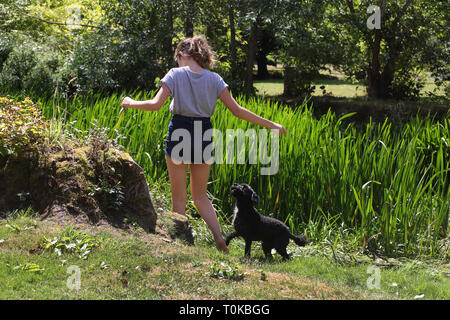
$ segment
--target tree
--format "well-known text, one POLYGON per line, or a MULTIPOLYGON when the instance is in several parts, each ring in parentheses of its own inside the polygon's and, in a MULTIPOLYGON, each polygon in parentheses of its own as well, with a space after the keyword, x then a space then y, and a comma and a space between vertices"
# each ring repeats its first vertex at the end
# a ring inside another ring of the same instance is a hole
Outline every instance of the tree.
POLYGON ((275 52, 279 49, 280 45, 279 41, 277 41, 276 32, 276 27, 275 23, 267 23, 260 28, 259 36, 257 40, 257 45, 256 60, 258 68, 258 72, 257 75, 259 79, 263 79, 268 77, 269 75, 267 67, 269 63, 267 57, 270 53, 275 52))
POLYGON ((444 31, 445 25, 448 21, 448 13, 450 9, 448 1, 421 1, 407 0, 403 1, 371 0, 340 0, 338 1, 329 1, 328 18, 335 28, 342 28, 347 31, 341 35, 342 41, 353 46, 342 51, 351 50, 351 56, 360 56, 359 59, 349 59, 348 55, 343 55, 343 60, 341 64, 347 71, 364 70, 368 95, 372 98, 378 98, 403 97, 418 94, 420 85, 420 79, 416 77, 417 71, 427 67, 434 70, 435 74, 441 65, 438 61, 446 54, 445 47, 448 43, 448 31, 444 31), (380 7, 381 28, 369 29, 366 22, 368 17, 367 9, 372 3, 380 7), (434 64, 423 52, 428 52, 431 45, 435 54, 434 64), (431 39, 438 39, 442 40, 441 46, 431 39), (447 33, 447 38, 442 37, 447 33))
POLYGON ((194 33, 194 23, 195 15, 197 7, 196 2, 195 0, 183 0, 184 9, 185 27, 185 36, 188 37, 193 37, 194 33))
POLYGON ((260 0, 249 0, 243 1, 244 5, 241 2, 241 10, 240 14, 242 18, 241 27, 247 41, 247 52, 245 65, 244 86, 244 93, 248 95, 254 94, 253 79, 253 68, 258 50, 258 39, 261 38, 261 33, 265 26, 274 23, 274 19, 281 8, 280 1, 260 0))
POLYGON ((174 15, 173 0, 167 0, 166 3, 167 14, 166 18, 167 32, 166 36, 164 38, 164 49, 166 53, 165 58, 166 56, 166 67, 168 71, 173 65, 174 49, 172 43, 174 35, 174 15))
POLYGON ((319 76, 319 71, 327 65, 337 63, 341 51, 338 42, 338 30, 331 25, 327 18, 326 12, 327 8, 327 0, 321 0, 311 1, 309 0, 286 0, 281 2, 280 9, 275 17, 278 25, 277 37, 281 43, 279 53, 280 60, 285 66, 285 72, 284 91, 285 95, 303 96, 309 94, 314 90, 311 82, 319 76))
POLYGON ((62 50, 70 49, 71 44, 76 36, 95 28, 102 14, 97 0, 48 0, 44 2, 37 0, 20 1, 16 0, 0 0, 0 29, 3 33, 24 36, 36 42, 47 42, 50 40, 58 43, 58 47, 62 50))

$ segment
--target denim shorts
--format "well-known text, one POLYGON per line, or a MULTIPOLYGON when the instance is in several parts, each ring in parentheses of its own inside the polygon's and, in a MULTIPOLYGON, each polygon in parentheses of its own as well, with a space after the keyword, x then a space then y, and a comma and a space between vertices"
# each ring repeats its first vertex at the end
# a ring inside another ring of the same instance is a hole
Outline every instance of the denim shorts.
POLYGON ((212 139, 207 138, 212 136, 210 134, 205 136, 205 131, 213 128, 209 117, 191 117, 174 114, 170 122, 168 132, 166 138, 166 142, 164 151, 174 162, 196 164, 210 163, 213 157, 212 150, 212 139))

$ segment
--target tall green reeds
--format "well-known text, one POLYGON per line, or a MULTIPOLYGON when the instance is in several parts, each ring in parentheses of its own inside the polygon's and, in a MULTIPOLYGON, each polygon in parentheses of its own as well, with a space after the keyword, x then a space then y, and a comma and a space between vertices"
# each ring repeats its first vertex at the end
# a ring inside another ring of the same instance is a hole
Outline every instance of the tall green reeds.
MULTIPOLYGON (((434 121, 429 117, 415 117, 400 127, 393 128, 391 123, 368 123, 364 130, 358 129, 351 123, 351 114, 338 119, 331 111, 319 119, 314 118, 306 103, 295 110, 255 98, 246 101, 239 97, 238 102, 243 106, 262 116, 282 124, 295 136, 285 135, 280 138, 280 164, 278 174, 270 176, 259 175, 262 165, 238 164, 213 164, 208 191, 219 200, 224 214, 231 216, 233 201, 228 188, 235 182, 245 182, 251 184, 263 200, 259 208, 262 213, 276 217, 288 223, 297 232, 302 232, 304 227, 314 225, 307 230, 317 230, 317 234, 309 234, 318 239, 322 237, 324 228, 331 231, 340 226, 352 231, 361 244, 388 254, 414 254, 419 253, 436 254, 439 250, 439 240, 448 237, 448 230, 450 199, 450 114, 442 121, 434 121)), ((127 109, 115 134, 119 140, 145 170, 149 181, 165 178, 167 174, 163 150, 165 137, 171 116, 166 103, 159 112, 147 112, 127 109)), ((61 118, 81 132, 93 126, 95 120, 97 126, 114 128, 119 118, 120 103, 124 95, 113 95, 106 97, 92 94, 67 101, 56 98, 40 102, 46 116, 61 118)), ((225 134, 226 129, 261 129, 234 116, 219 102, 212 123, 225 134)), ((154 93, 133 92, 127 94, 138 100, 150 99, 154 93)))

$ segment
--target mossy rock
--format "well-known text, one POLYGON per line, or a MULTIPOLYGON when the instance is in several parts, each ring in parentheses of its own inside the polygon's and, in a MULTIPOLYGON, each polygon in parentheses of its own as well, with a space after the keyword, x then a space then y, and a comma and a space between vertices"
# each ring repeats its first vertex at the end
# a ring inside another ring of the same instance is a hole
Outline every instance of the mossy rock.
POLYGON ((190 245, 194 245, 194 240, 192 232, 192 229, 186 216, 170 211, 164 211, 159 214, 159 219, 162 225, 162 226, 172 239, 180 239, 186 242, 190 245))
POLYGON ((41 153, 38 149, 13 154, 2 160, 0 170, 0 210, 7 211, 23 207, 30 206, 41 213, 44 218, 50 215, 62 215, 69 214, 84 217, 94 223, 98 222, 103 219, 118 227, 126 227, 125 218, 131 219, 148 232, 154 232, 157 218, 150 196, 148 185, 143 171, 126 152, 110 148, 93 153, 91 146, 81 146, 73 145, 57 152, 47 152, 41 153))

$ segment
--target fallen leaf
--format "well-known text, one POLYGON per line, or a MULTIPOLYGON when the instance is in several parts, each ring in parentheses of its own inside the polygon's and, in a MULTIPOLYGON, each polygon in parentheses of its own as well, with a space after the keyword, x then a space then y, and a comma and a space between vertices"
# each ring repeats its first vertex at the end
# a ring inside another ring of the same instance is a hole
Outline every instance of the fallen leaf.
POLYGON ((35 249, 30 249, 29 252, 31 254, 33 254, 38 252, 43 248, 39 246, 40 247, 33 248, 35 249))

